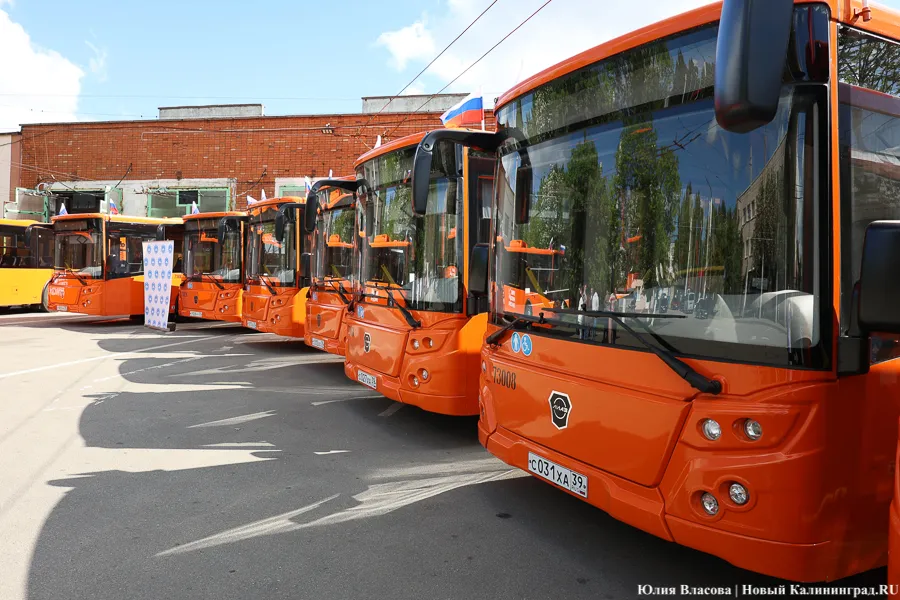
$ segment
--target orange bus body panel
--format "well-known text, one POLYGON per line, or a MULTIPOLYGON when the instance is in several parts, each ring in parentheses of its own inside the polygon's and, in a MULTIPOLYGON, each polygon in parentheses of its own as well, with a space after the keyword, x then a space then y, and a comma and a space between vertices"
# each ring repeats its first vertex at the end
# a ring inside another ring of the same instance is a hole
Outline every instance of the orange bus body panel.
POLYGON ((179 290, 179 312, 182 316, 205 319, 241 323, 242 284, 236 283, 219 283, 224 289, 219 289, 214 283, 206 281, 190 281, 184 283, 179 290))
POLYGON ((347 320, 345 316, 347 312, 347 307, 336 292, 319 289, 312 293, 311 297, 307 302, 307 319, 305 335, 305 341, 307 345, 334 354, 344 356, 346 352, 347 320))
POLYGON ((272 295, 264 285, 248 284, 242 296, 242 313, 241 320, 244 327, 287 337, 304 338, 305 332, 305 312, 305 299, 306 289, 275 287, 276 295, 272 295))
MULTIPOLYGON (((52 312, 66 312, 97 316, 125 316, 144 315, 144 275, 109 280, 87 279, 87 285, 83 285, 72 275, 56 275, 48 286, 48 309, 52 312)), ((182 279, 181 274, 175 274, 173 278, 170 300, 170 312, 174 311, 178 292, 178 287, 182 279)))
POLYGON ((888 545, 889 549, 888 572, 888 583, 891 587, 888 596, 892 598, 900 598, 900 470, 897 469, 897 465, 900 460, 900 440, 898 442, 894 465, 894 476, 893 499, 890 506, 889 535, 888 545))

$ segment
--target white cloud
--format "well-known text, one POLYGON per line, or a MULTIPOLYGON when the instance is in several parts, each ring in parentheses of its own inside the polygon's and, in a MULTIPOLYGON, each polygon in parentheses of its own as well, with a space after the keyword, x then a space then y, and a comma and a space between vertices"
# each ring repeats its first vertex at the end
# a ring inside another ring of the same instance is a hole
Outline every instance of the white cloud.
POLYGON ((89 41, 85 41, 86 45, 90 48, 94 55, 89 60, 89 67, 92 73, 97 76, 98 81, 102 83, 107 80, 107 72, 106 68, 107 54, 106 48, 99 48, 89 41))
POLYGON ((417 81, 409 86, 406 90, 404 90, 402 95, 421 95, 425 93, 425 89, 424 84, 417 81))
MULTIPOLYGON (((0 131, 17 129, 22 123, 54 121, 74 121, 81 87, 82 69, 55 51, 36 47, 22 26, 13 22, 7 12, 0 10, 0 56, 7 58, 0 60, 0 131)), ((9 0, 0 0, 1 5, 9 0)))
POLYGON ((386 47, 393 58, 393 65, 399 70, 403 70, 411 60, 428 60, 435 55, 435 47, 434 40, 423 19, 396 31, 382 33, 375 43, 386 47))
MULTIPOLYGON (((482 87, 487 105, 491 104, 494 98, 524 79, 571 56, 641 27, 708 3, 704 0, 645 0, 639 10, 619 11, 610 19, 610 3, 593 0, 565 0, 551 3, 449 88, 447 92, 474 91, 482 87)), ((443 14, 431 13, 427 22, 422 20, 396 31, 382 33, 378 40, 389 51, 391 63, 401 71, 409 66, 410 76, 427 63, 488 6, 491 0, 446 0, 443 14)), ((499 3, 489 11, 424 74, 418 83, 429 92, 436 92, 458 75, 494 44, 543 4, 545 0, 518 0, 513 3, 499 3)))

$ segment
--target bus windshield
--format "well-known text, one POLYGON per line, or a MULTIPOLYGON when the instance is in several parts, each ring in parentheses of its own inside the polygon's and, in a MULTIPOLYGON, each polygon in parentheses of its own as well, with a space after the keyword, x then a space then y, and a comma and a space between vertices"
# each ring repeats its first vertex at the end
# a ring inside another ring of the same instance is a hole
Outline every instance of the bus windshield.
MULTIPOLYGON (((821 336, 821 300, 826 278, 820 274, 820 224, 829 221, 820 211, 822 188, 816 174, 828 170, 814 164, 824 159, 826 97, 824 85, 785 85, 774 121, 745 135, 720 130, 714 116, 712 90, 717 27, 710 26, 639 47, 558 79, 503 106, 498 112, 499 127, 517 132, 501 149, 495 222, 495 272, 494 319, 499 325, 544 305, 550 325, 535 330, 542 335, 564 336, 578 342, 640 347, 640 343, 609 319, 570 313, 574 311, 638 312, 657 317, 641 319, 656 339, 679 354, 790 366, 825 367, 828 341, 821 336)), ((805 12, 812 21, 824 7, 805 12)))
POLYGON ((319 215, 317 227, 317 238, 316 242, 320 250, 316 254, 315 279, 320 282, 331 280, 346 280, 350 278, 353 249, 353 235, 355 224, 355 212, 352 205, 342 208, 326 209, 319 215))
POLYGON ((99 219, 83 219, 79 220, 61 220, 54 223, 55 241, 55 250, 54 267, 58 269, 77 272, 81 276, 99 278, 103 277, 103 239, 102 224, 99 219))
POLYGON ((237 230, 226 230, 223 241, 218 239, 218 227, 219 219, 192 219, 185 222, 185 276, 191 281, 201 281, 210 277, 225 283, 241 283, 241 232, 237 230))
POLYGON ((247 271, 247 280, 258 282, 262 279, 271 286, 280 287, 292 287, 296 285, 296 223, 290 220, 285 223, 284 236, 281 241, 276 239, 275 230, 276 209, 269 209, 250 217, 250 230, 248 238, 247 271))
POLYGON ((433 173, 425 216, 413 215, 410 174, 415 147, 393 152, 367 162, 359 169, 371 187, 360 200, 358 210, 362 211, 362 222, 366 224, 362 253, 360 283, 399 289, 408 307, 417 310, 448 312, 462 312, 462 297, 458 266, 462 240, 456 236, 457 227, 461 226, 461 192, 453 168, 446 168, 442 164, 455 162, 454 151, 436 152, 435 164, 439 172, 433 173))

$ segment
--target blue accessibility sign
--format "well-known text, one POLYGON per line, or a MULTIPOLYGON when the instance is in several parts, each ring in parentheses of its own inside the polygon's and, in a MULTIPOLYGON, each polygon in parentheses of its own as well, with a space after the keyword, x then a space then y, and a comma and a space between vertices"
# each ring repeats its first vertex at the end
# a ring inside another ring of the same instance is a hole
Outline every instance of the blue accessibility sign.
POLYGON ((521 338, 519 332, 514 332, 511 338, 511 348, 514 353, 518 353, 521 348, 521 338))
POLYGON ((529 334, 523 334, 521 342, 521 348, 522 352, 526 357, 531 355, 533 349, 532 342, 529 334))

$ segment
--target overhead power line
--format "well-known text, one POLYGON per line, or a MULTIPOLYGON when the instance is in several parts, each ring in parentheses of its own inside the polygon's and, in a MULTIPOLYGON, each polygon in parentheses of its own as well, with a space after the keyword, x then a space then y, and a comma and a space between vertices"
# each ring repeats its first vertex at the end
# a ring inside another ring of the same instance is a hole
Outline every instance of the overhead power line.
MULTIPOLYGON (((549 4, 553 0, 546 0, 546 2, 539 7, 513 29, 502 38, 471 64, 467 67, 436 93, 431 95, 415 112, 419 111, 435 97, 444 91, 475 66, 489 54, 528 22, 549 4)), ((387 134, 386 138, 404 123, 408 116, 404 119, 387 134)))
MULTIPOLYGON (((369 120, 364 127, 371 123, 373 119, 383 112, 395 99, 399 97, 447 51, 452 46, 477 22, 481 19, 481 17, 489 11, 499 0, 494 0, 448 44, 419 72, 396 94, 390 97, 387 103, 374 115, 369 120)), ((356 137, 362 136, 361 130, 356 137)), ((432 96, 429 101, 434 97, 432 96)))

